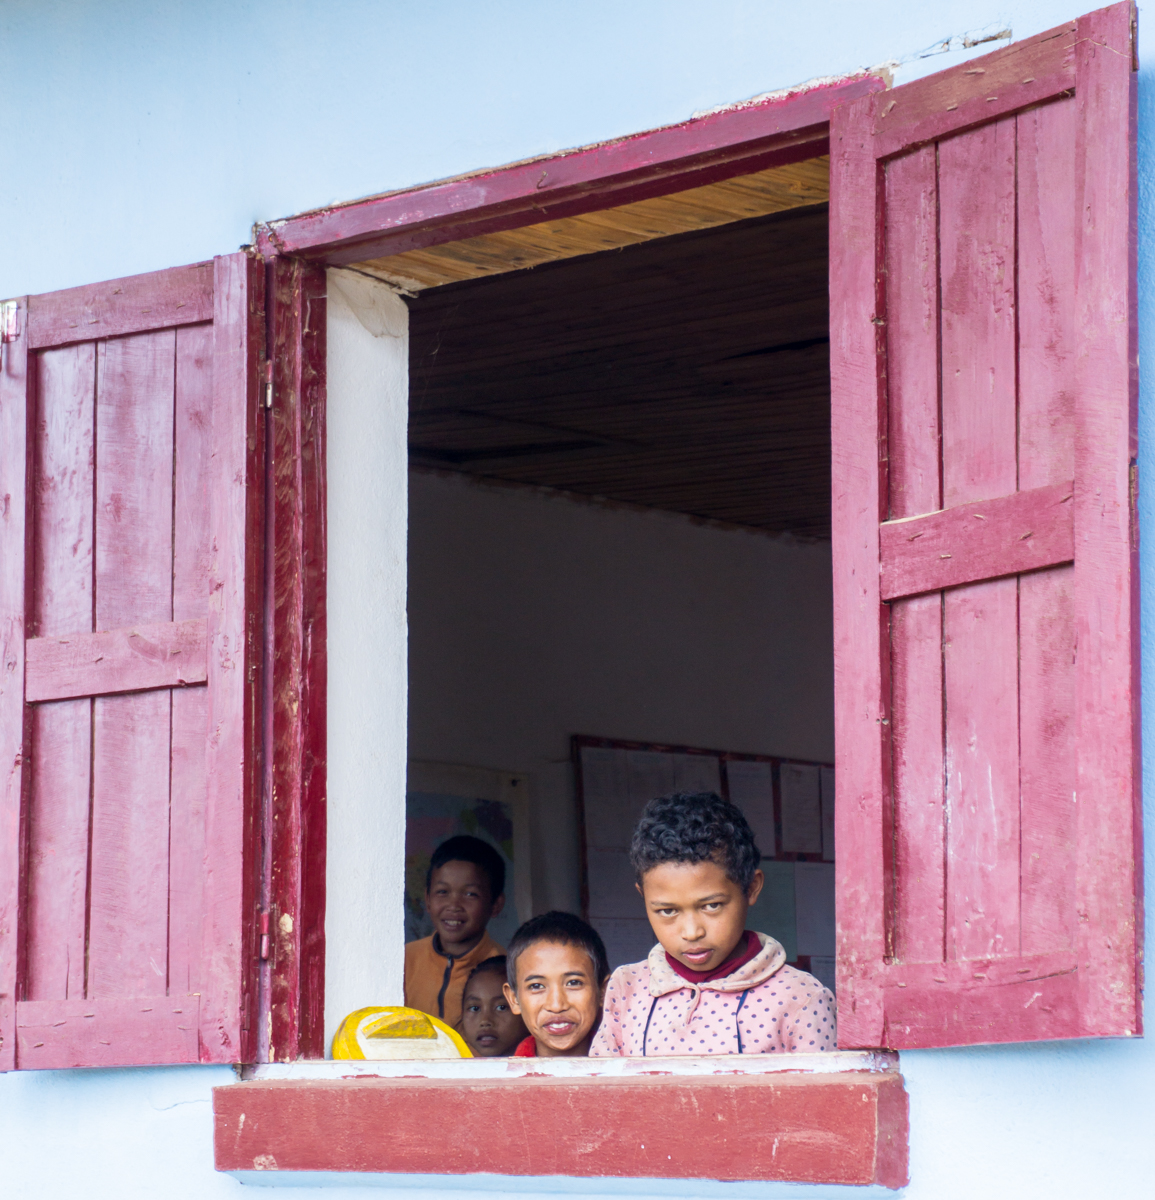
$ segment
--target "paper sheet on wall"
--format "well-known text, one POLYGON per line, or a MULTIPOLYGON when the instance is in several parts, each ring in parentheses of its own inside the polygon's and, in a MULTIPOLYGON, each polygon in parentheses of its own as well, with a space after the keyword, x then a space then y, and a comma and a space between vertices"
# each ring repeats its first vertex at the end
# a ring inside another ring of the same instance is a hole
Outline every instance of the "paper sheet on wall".
POLYGON ((626 850, 588 848, 587 855, 590 918, 644 918, 644 907, 635 887, 635 878, 626 850))
POLYGON ((778 940, 784 947, 788 961, 795 961, 798 955, 796 931, 796 904, 794 871, 796 864, 792 862, 782 862, 764 859, 761 865, 765 878, 764 890, 747 914, 747 928, 770 935, 778 940))
POLYGON ((774 856, 776 846, 774 821, 772 763, 728 759, 726 766, 729 797, 743 812, 752 829, 759 849, 764 856, 774 856))
POLYGON ((828 957, 835 955, 835 913, 834 868, 833 864, 800 862, 794 864, 797 946, 797 954, 828 957))
POLYGON ((791 763, 782 763, 780 769, 780 789, 782 840, 782 851, 816 854, 822 854, 822 821, 820 791, 819 767, 815 765, 791 763))
POLYGON ((605 943, 611 971, 624 964, 640 962, 646 958, 656 941, 647 919, 617 919, 601 918, 593 922, 605 943))
POLYGON ((708 792, 721 793, 720 767, 720 759, 714 755, 698 754, 673 754, 674 782, 674 790, 681 792, 708 792))
POLYGON ((581 747, 582 792, 584 805, 587 844, 591 846, 627 848, 635 820, 630 800, 626 765, 626 752, 617 748, 581 747))
POLYGON ((831 862, 835 861, 835 819, 834 815, 835 791, 835 773, 832 767, 821 767, 820 772, 821 790, 823 859, 831 862))

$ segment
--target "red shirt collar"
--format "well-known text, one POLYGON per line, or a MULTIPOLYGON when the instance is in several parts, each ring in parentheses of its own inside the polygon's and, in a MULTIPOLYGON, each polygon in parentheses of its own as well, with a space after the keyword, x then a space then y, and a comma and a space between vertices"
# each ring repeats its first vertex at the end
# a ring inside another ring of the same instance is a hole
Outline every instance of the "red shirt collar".
POLYGON ((536 1044, 534 1037, 531 1035, 521 1041, 514 1052, 514 1057, 537 1057, 536 1044))
POLYGON ((666 952, 665 956, 668 964, 679 976, 693 984, 702 984, 729 975, 754 958, 762 948, 758 936, 755 932, 747 930, 729 957, 720 965, 709 971, 696 971, 686 966, 666 952))

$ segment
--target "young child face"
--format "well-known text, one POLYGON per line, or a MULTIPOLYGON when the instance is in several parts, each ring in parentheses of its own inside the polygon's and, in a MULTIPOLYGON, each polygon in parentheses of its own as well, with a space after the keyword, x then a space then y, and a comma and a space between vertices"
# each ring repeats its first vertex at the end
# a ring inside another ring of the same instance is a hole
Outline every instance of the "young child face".
POLYGON ((479 942, 489 920, 500 913, 504 903, 504 897, 491 898, 488 877, 479 865, 452 859, 433 871, 426 897, 426 907, 438 935, 443 950, 453 956, 466 953, 479 942))
POLYGON ((589 955, 579 947, 540 941, 530 946, 519 955, 516 966, 517 978, 516 992, 505 984, 505 993, 516 1013, 520 1014, 535 1040, 538 1056, 586 1056, 601 1009, 605 982, 595 979, 595 969, 589 955))
POLYGON ((709 971, 724 963, 737 946, 744 932, 748 909, 760 893, 764 878, 761 869, 756 872, 748 895, 729 877, 722 866, 710 859, 696 863, 667 862, 657 865, 646 872, 639 887, 654 934, 666 952, 693 971, 709 971))
POLYGON ((486 1057, 509 1056, 527 1035, 526 1027, 521 1017, 514 1012, 504 993, 504 978, 501 972, 487 970, 472 977, 464 994, 461 1033, 475 1056, 486 1057))

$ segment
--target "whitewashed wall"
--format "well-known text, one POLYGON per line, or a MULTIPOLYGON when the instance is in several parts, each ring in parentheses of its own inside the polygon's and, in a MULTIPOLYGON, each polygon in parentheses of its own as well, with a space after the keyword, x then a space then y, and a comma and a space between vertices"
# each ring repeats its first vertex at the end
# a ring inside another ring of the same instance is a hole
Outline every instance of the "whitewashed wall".
MULTIPOLYGON (((0 295, 36 292, 203 259, 248 241, 250 222, 683 120, 693 112, 817 77, 900 59, 899 82, 958 62, 964 51, 919 57, 936 43, 960 47, 964 35, 1009 25, 1020 38, 1077 15, 1094 0, 954 0, 912 6, 907 0, 714 0, 632 0, 543 5, 535 0, 383 4, 370 0, 257 0, 179 5, 143 0, 83 5, 61 0, 10 0, 0 8, 0 78, 4 79, 0 295)), ((1074 1043, 910 1053, 901 1057, 912 1104, 911 1200, 1073 1200, 1149 1196, 1155 1172, 1155 1051, 1148 1042, 1074 1043)), ((226 1068, 27 1073, 0 1077, 0 1193, 15 1200, 204 1200, 241 1195, 241 1185, 212 1171, 209 1089, 233 1078, 226 1068)), ((1150 27, 1140 39, 1140 308, 1142 361, 1155 361, 1155 288, 1151 175, 1155 58, 1150 27)), ((644 1197, 647 1186, 556 1180, 457 1181, 419 1178, 386 1181, 388 1186, 438 1200, 483 1190, 505 1194, 644 1197)), ((746 1188, 661 1184, 660 1195, 828 1199, 865 1195, 862 1190, 781 1185, 746 1188)), ((1145 530, 1155 529, 1151 384, 1145 377, 1141 402, 1140 505, 1145 530)), ((1149 536, 1144 543, 1144 690, 1152 688, 1155 565, 1149 536)), ((1146 826, 1155 831, 1155 773, 1147 763, 1146 826)), ((1155 705, 1147 699, 1146 746, 1155 746, 1155 705)), ((350 1180, 349 1200, 381 1193, 350 1180)), ((308 1181, 293 1197, 332 1194, 308 1181)), ((1155 879, 1155 857, 1148 852, 1147 879, 1155 879)))

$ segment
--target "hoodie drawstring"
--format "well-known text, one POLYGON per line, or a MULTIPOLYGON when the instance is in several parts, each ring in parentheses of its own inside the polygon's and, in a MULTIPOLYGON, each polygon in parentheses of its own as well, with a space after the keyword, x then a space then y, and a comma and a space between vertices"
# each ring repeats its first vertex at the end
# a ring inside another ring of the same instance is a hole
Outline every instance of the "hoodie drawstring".
POLYGON ((656 1004, 661 997, 655 996, 652 1001, 644 1031, 642 1056, 646 1057, 646 1041, 648 1037, 648 1032, 656 1004))
POLYGON ((735 1014, 735 1019, 738 1047, 738 1054, 744 1053, 739 1019, 740 1013, 745 1000, 749 994, 748 990, 742 992, 735 1014))

